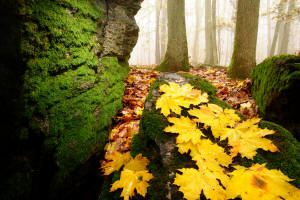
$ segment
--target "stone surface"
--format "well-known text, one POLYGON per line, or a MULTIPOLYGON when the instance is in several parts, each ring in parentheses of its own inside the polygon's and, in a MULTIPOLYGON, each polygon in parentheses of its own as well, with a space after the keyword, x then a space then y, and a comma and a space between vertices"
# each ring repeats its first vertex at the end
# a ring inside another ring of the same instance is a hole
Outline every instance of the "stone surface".
POLYGON ((100 38, 105 38, 102 46, 102 50, 101 57, 108 56, 115 56, 120 59, 125 60, 129 59, 130 54, 137 41, 139 29, 134 18, 135 14, 137 13, 140 8, 140 3, 141 5, 142 0, 116 0, 112 1, 106 1, 104 5, 106 9, 104 19, 104 25, 103 29, 100 33, 100 38))

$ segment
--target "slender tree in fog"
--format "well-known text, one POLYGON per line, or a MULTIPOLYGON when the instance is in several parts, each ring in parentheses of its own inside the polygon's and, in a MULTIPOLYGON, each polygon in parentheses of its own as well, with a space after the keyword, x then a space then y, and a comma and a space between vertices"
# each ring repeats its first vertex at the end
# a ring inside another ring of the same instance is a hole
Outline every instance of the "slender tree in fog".
POLYGON ((167 0, 168 23, 168 43, 166 53, 164 58, 162 62, 158 68, 158 70, 163 71, 188 71, 189 69, 188 53, 186 33, 185 14, 185 0, 167 0))
POLYGON ((238 0, 237 17, 234 44, 234 48, 230 66, 229 71, 230 76, 234 79, 243 79, 249 77, 252 71, 256 64, 256 48, 258 29, 259 10, 260 4, 260 0, 238 0))

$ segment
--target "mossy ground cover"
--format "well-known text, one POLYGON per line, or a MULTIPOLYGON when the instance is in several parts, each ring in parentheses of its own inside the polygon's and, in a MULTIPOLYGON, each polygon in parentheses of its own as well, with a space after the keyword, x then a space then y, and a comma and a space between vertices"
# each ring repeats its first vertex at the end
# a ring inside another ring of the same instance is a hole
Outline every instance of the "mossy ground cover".
MULTIPOLYGON (((172 158, 169 166, 165 167, 162 160, 157 143, 157 141, 163 142, 170 139, 171 135, 163 131, 168 124, 167 120, 164 116, 160 114, 160 111, 155 109, 155 103, 152 102, 152 108, 149 110, 144 110, 141 121, 139 133, 133 137, 131 152, 132 156, 135 156, 140 153, 147 157, 150 161, 148 168, 154 177, 150 182, 146 199, 165 199, 167 194, 166 186, 167 182, 173 182, 176 169, 195 166, 195 164, 187 154, 180 154, 176 147, 172 152, 172 158), (173 176, 169 174, 174 174, 173 176)), ((252 162, 259 163, 268 163, 267 167, 271 169, 278 169, 280 170, 291 178, 296 179, 291 183, 299 188, 299 169, 300 163, 299 150, 300 144, 295 139, 289 131, 278 125, 267 121, 261 121, 260 126, 262 128, 268 128, 277 131, 274 135, 269 136, 281 151, 275 153, 259 150, 253 161, 246 159, 242 159, 238 156, 235 161, 245 166, 251 166, 252 162)), ((230 106, 217 98, 215 94, 216 90, 208 81, 188 74, 179 74, 182 76, 192 85, 197 89, 199 89, 208 93, 210 98, 209 101, 224 108, 230 108, 230 106)), ((102 189, 102 196, 98 199, 120 199, 120 190, 112 193, 108 192, 110 185, 114 182, 111 177, 117 176, 113 175, 108 179, 106 180, 105 185, 102 189)), ((151 84, 151 89, 146 101, 147 102, 151 102, 155 93, 152 92, 158 89, 160 85, 165 84, 163 80, 158 80, 151 84)), ((182 194, 176 192, 176 196, 172 196, 172 199, 182 199, 182 194)), ((182 115, 188 114, 183 110, 182 115)), ((206 199, 203 195, 200 199, 206 199)), ((139 197, 135 197, 132 199, 139 199, 139 197)), ((226 145, 222 143, 221 145, 226 145)))

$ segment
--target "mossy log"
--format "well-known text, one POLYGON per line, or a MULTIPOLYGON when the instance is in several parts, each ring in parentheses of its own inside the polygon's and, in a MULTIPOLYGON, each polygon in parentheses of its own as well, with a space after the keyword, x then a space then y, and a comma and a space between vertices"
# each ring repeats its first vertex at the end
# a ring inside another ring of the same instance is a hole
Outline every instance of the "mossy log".
MULTIPOLYGON (((171 143, 173 134, 164 133, 165 128, 168 124, 167 119, 159 111, 155 109, 155 103, 160 94, 158 91, 160 85, 179 79, 184 79, 184 83, 189 83, 197 89, 207 92, 209 95, 209 101, 224 108, 231 108, 228 104, 218 99, 215 94, 216 90, 210 83, 203 79, 187 74, 166 73, 158 78, 151 86, 150 92, 145 104, 145 108, 141 120, 139 133, 133 137, 131 151, 132 157, 140 153, 147 157, 150 161, 149 170, 155 177, 150 181, 150 185, 145 199, 161 200, 166 199, 183 199, 182 193, 178 192, 177 186, 171 184, 174 180, 175 174, 177 169, 195 167, 195 164, 187 154, 180 154, 175 146, 175 141, 172 147, 171 143), (167 148, 162 148, 163 145, 169 149, 169 152, 162 152, 167 148)), ((281 151, 275 153, 259 150, 253 161, 246 159, 242 159, 238 156, 235 161, 240 163, 245 166, 250 166, 253 162, 264 163, 268 163, 267 167, 271 169, 279 169, 291 178, 296 179, 291 183, 300 188, 300 145, 290 132, 279 125, 265 121, 261 121, 260 128, 267 128, 275 130, 275 134, 269 137, 281 151)), ((121 190, 112 193, 108 192, 111 185, 116 179, 118 172, 108 178, 106 182, 99 199, 103 200, 114 199, 121 199, 119 197, 121 190)), ((181 115, 187 115, 187 111, 183 110, 181 115)), ((132 199, 142 199, 139 195, 132 199)), ((200 199, 206 199, 203 195, 200 199)))
POLYGON ((279 124, 287 128, 299 141, 300 137, 300 117, 298 116, 300 112, 299 98, 297 97, 300 90, 300 56, 283 55, 269 58, 265 60, 260 64, 255 67, 251 76, 253 81, 252 92, 253 98, 255 99, 259 109, 260 115, 265 119, 279 124))

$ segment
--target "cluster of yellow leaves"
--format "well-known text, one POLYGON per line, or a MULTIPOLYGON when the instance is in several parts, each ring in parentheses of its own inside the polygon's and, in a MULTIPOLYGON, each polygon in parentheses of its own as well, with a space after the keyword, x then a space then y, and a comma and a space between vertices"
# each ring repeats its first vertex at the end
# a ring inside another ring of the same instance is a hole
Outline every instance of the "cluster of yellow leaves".
POLYGON ((181 114, 181 107, 188 108, 192 105, 198 105, 202 103, 207 103, 188 111, 189 115, 197 118, 192 118, 181 116, 178 118, 169 116, 168 121, 173 124, 165 128, 165 132, 175 133, 178 134, 176 141, 179 153, 189 153, 192 158, 196 163, 198 169, 189 168, 185 168, 178 170, 183 174, 177 174, 174 183, 179 186, 179 190, 183 193, 185 198, 189 200, 198 200, 202 191, 206 197, 214 200, 234 198, 239 196, 245 199, 280 199, 281 197, 285 199, 295 199, 300 193, 298 189, 288 183, 290 179, 277 170, 267 170, 264 165, 255 165, 250 168, 246 168, 241 166, 235 166, 236 170, 229 174, 227 174, 224 167, 228 167, 232 162, 232 158, 236 156, 240 153, 242 157, 246 157, 252 159, 256 154, 256 150, 260 148, 274 152, 279 150, 270 140, 262 137, 275 133, 273 130, 261 129, 258 126, 260 119, 256 118, 251 119, 241 122, 239 117, 233 109, 224 109, 214 104, 207 104, 208 100, 208 95, 199 91, 194 89, 191 85, 187 84, 180 86, 174 83, 169 83, 169 85, 162 85, 159 90, 165 93, 157 100, 156 109, 160 108, 163 115, 168 116, 172 111, 179 115, 181 114), (228 139, 228 144, 231 146, 230 155, 224 152, 224 148, 206 138, 202 131, 197 128, 197 123, 204 124, 205 129, 210 128, 214 137, 223 140, 228 139))
POLYGON ((160 108, 162 113, 164 116, 168 116, 172 110, 175 114, 180 114, 182 110, 180 106, 187 108, 191 105, 199 105, 197 104, 208 102, 208 97, 207 93, 202 93, 201 91, 193 89, 193 87, 189 84, 185 84, 181 86, 175 83, 169 81, 169 85, 163 84, 165 85, 160 86, 160 92, 164 92, 164 93, 161 97, 157 99, 156 105, 156 109, 160 108))
POLYGON ((114 191, 120 188, 123 188, 121 195, 125 200, 129 200, 130 197, 134 196, 135 189, 140 195, 145 196, 147 192, 148 185, 149 187, 148 181, 152 179, 153 175, 148 172, 147 165, 149 164, 149 160, 140 154, 133 158, 130 156, 130 152, 122 153, 116 151, 112 154, 105 157, 110 162, 105 163, 102 167, 105 175, 108 175, 115 171, 118 171, 124 164, 124 168, 121 172, 120 180, 118 180, 113 183, 110 192, 114 191))

